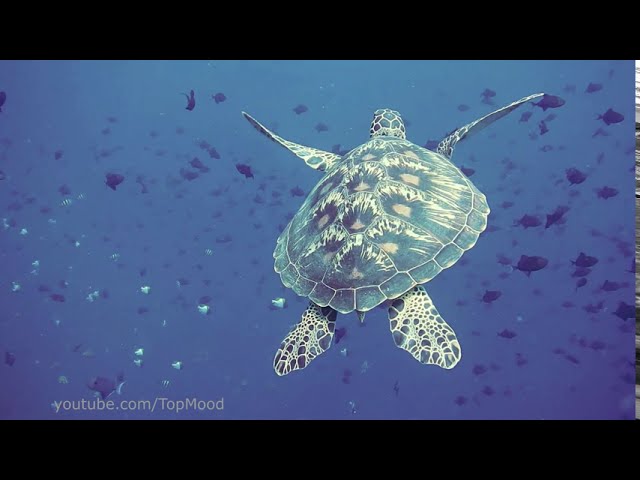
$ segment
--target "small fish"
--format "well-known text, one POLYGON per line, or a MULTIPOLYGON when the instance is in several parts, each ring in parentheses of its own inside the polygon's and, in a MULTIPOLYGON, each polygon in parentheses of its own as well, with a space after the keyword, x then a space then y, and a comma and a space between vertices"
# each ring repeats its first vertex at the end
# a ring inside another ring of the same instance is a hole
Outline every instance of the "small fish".
POLYGON ((545 215, 547 219, 546 221, 545 228, 549 228, 551 225, 556 224, 564 223, 563 220, 564 214, 569 211, 569 207, 565 206, 558 206, 555 211, 550 214, 545 215))
POLYGON ((182 93, 187 99, 188 102, 186 107, 185 108, 190 111, 192 111, 195 107, 196 103, 195 101, 194 90, 190 90, 190 94, 188 96, 186 93, 182 93))
POLYGON ((191 166, 199 170, 204 173, 208 172, 209 168, 204 165, 201 160, 196 157, 195 157, 189 162, 191 166))
POLYGON ((461 165, 460 169, 465 176, 470 177, 475 173, 475 171, 474 169, 462 166, 461 165))
POLYGON ((542 222, 539 217, 532 215, 524 214, 519 220, 515 220, 513 226, 521 226, 526 229, 535 227, 540 226, 542 222))
POLYGON ((603 89, 603 84, 590 82, 586 88, 584 93, 594 93, 603 89))
POLYGON ((532 102, 532 106, 537 106, 541 108, 545 111, 548 109, 559 108, 565 104, 565 100, 557 96, 552 95, 544 94, 542 98, 539 102, 532 102))
POLYGON ((5 91, 0 91, 0 114, 2 111, 2 106, 5 104, 7 96, 5 91))
POLYGON ((4 180, 6 179, 6 175, 1 169, 0 171, 0 181, 4 180))
POLYGON ((185 169, 186 168, 181 168, 179 173, 181 177, 188 181, 192 181, 198 178, 199 174, 197 172, 185 169))
POLYGON ((529 122, 528 121, 534 112, 528 111, 527 111, 523 113, 522 114, 519 121, 519 123, 529 122))
POLYGON ((238 163, 237 165, 236 163, 236 168, 239 173, 245 176, 245 178, 254 178, 251 168, 249 165, 238 163))
POLYGON ((492 291, 486 290, 484 296, 483 294, 482 301, 485 303, 491 303, 498 299, 502 295, 502 291, 492 291))
POLYGON ((472 373, 477 376, 480 375, 481 375, 487 372, 487 368, 483 365, 481 364, 477 364, 473 366, 472 373))
POLYGON ((502 254, 497 254, 497 259, 498 263, 504 266, 511 266, 512 262, 512 260, 502 254))
POLYGON ((314 128, 318 133, 323 132, 325 132, 329 130, 329 128, 326 124, 322 123, 318 123, 314 128))
POLYGON ((579 267, 573 272, 572 277, 577 278, 584 277, 591 273, 591 268, 583 267, 579 267))
POLYGON ((482 97, 487 98, 492 98, 496 96, 496 92, 488 88, 486 88, 481 94, 482 97))
POLYGON ((624 120, 624 116, 621 114, 609 108, 604 114, 598 115, 597 119, 599 120, 601 119, 607 125, 615 124, 620 123, 624 120))
POLYGON ((503 209, 507 209, 513 206, 514 204, 514 202, 510 201, 503 201, 501 205, 500 205, 503 209))
POLYGON ((589 268, 597 264, 599 260, 595 257, 586 255, 584 252, 580 252, 578 256, 575 261, 570 262, 578 267, 584 267, 589 268))
POLYGON ((583 172, 577 169, 572 167, 565 171, 566 177, 570 184, 571 185, 575 185, 583 183, 587 177, 583 172))
POLYGON ((555 120, 557 118, 556 114, 552 113, 550 113, 544 118, 545 122, 549 122, 555 120))
POLYGON ((300 104, 298 105, 292 109, 295 113, 299 115, 304 113, 308 111, 308 107, 306 105, 300 104))
POLYGON ((576 283, 576 291, 575 289, 576 293, 578 289, 585 286, 587 283, 587 279, 583 277, 584 278, 580 278, 576 283))
POLYGON ((116 378, 115 381, 104 377, 95 377, 91 379, 88 385, 89 389, 96 392, 100 394, 102 400, 104 400, 115 392, 119 395, 121 394, 123 385, 125 383, 123 374, 119 374, 116 378))
POLYGON ((399 392, 399 383, 397 379, 394 384, 393 390, 394 390, 396 397, 398 396, 399 392))
POLYGON ((598 127, 594 133, 592 134, 592 138, 594 138, 598 136, 602 136, 604 137, 609 136, 609 133, 601 127, 598 127))
POLYGON ((520 270, 528 276, 533 272, 541 270, 545 268, 548 264, 548 259, 540 256, 532 256, 522 255, 514 269, 520 270))
POLYGON ((546 134, 549 130, 544 120, 543 120, 541 121, 540 121, 538 126, 539 128, 539 134, 542 135, 546 134))
POLYGON ((604 301, 601 301, 596 304, 589 304, 583 307, 583 308, 586 312, 594 314, 599 313, 602 309, 604 305, 604 301))
POLYGON ((554 147, 551 145, 547 145, 549 144, 542 146, 539 150, 546 153, 547 152, 554 150, 554 147))
POLYGON ((461 104, 457 106, 458 111, 463 112, 467 111, 471 108, 467 105, 465 104, 461 104))
POLYGON ((616 311, 612 313, 617 316, 624 321, 628 319, 632 319, 636 318, 635 307, 636 306, 627 304, 623 301, 620 301, 616 311))
POLYGON ((4 361, 6 365, 11 366, 13 366, 15 362, 16 358, 14 353, 8 351, 6 352, 5 353, 5 357, 4 361))
POLYGON ((61 150, 56 150, 54 153, 54 159, 57 160, 61 159, 63 155, 64 152, 61 150))
POLYGON ((597 197, 605 200, 614 197, 619 193, 617 189, 612 187, 604 186, 596 191, 597 193, 597 197))
POLYGON ((115 191, 117 186, 121 184, 124 181, 125 177, 120 174, 108 173, 106 175, 106 179, 105 184, 110 188, 115 191))
POLYGON ((460 395, 461 396, 457 396, 454 400, 454 403, 459 406, 461 406, 465 405, 468 401, 469 400, 465 397, 460 395))
POLYGON ((64 295, 60 294, 52 293, 54 294, 50 294, 51 301, 52 300, 56 302, 63 303, 65 302, 65 298, 64 295))
POLYGON ((291 196, 298 197, 302 197, 306 194, 305 193, 300 187, 297 186, 293 188, 290 191, 291 196))
POLYGON ((601 290, 608 292, 613 292, 618 290, 623 286, 619 283, 606 280, 605 281, 603 285, 602 284, 601 290))
POLYGON ((338 344, 340 340, 346 336, 347 332, 347 331, 346 327, 343 327, 335 329, 335 341, 334 339, 335 344, 338 344))
POLYGON ((216 104, 219 104, 225 101, 226 101, 227 98, 224 93, 218 92, 220 93, 213 94, 212 97, 216 104))
POLYGON ((511 339, 517 336, 518 335, 514 332, 507 329, 504 329, 504 330, 498 333, 497 335, 503 338, 510 339, 511 339))

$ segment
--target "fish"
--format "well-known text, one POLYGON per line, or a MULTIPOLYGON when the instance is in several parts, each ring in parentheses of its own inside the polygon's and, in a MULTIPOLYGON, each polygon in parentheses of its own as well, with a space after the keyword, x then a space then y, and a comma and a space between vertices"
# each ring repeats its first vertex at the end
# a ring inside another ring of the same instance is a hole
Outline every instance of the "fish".
POLYGON ((245 176, 245 178, 254 178, 254 176, 250 166, 245 164, 238 163, 237 165, 236 163, 236 168, 239 173, 245 176))
POLYGON ((121 372, 114 380, 100 376, 92 378, 87 385, 89 389, 99 394, 102 400, 104 400, 110 396, 115 392, 120 396, 122 392, 122 388, 125 383, 124 376, 121 372))
POLYGON ((496 96, 496 92, 488 88, 485 88, 485 89, 480 95, 485 98, 492 98, 496 96))
POLYGON ((498 333, 497 335, 503 338, 510 339, 511 339, 517 336, 518 335, 514 332, 507 329, 504 329, 504 330, 498 333))
POLYGON ((335 329, 335 341, 334 339, 335 344, 338 344, 340 340, 346 336, 347 331, 346 327, 343 327, 335 329))
POLYGON ((617 316, 624 321, 628 319, 632 319, 636 318, 635 305, 630 305, 623 301, 620 301, 616 310, 613 314, 617 316))
POLYGON ((589 268, 597 264, 599 260, 595 257, 587 255, 583 252, 580 252, 578 256, 575 261, 571 261, 572 264, 578 267, 584 267, 589 268))
POLYGON ((526 229, 535 227, 540 226, 542 222, 539 217, 532 215, 524 214, 519 220, 515 220, 513 226, 521 226, 526 229))
POLYGON ((306 194, 305 193, 300 187, 297 186, 293 188, 290 191, 291 196, 298 197, 302 197, 306 194))
POLYGON ((189 162, 191 166, 199 170, 204 173, 209 171, 209 168, 204 165, 201 160, 196 157, 195 157, 189 162))
POLYGON ((544 94, 542 98, 539 102, 532 102, 532 106, 537 106, 541 108, 545 111, 548 109, 558 108, 563 106, 565 104, 565 100, 560 97, 552 95, 544 94))
POLYGON ((6 92, 2 91, 0 91, 0 113, 2 112, 2 108, 4 105, 6 101, 7 97, 6 92))
POLYGON ((609 136, 609 133, 601 127, 598 127, 594 133, 592 134, 592 138, 594 138, 598 136, 602 136, 604 137, 609 136))
POLYGON ((578 267, 574 272, 571 277, 584 277, 588 275, 592 270, 590 268, 584 267, 578 267))
POLYGON ((459 406, 461 406, 465 405, 468 401, 469 400, 465 397, 460 395, 461 396, 457 396, 454 400, 454 403, 459 406))
POLYGON ((6 179, 6 175, 4 171, 0 170, 0 181, 4 180, 6 179))
POLYGON ((520 116, 519 123, 529 122, 528 121, 534 112, 529 111, 525 111, 527 112, 522 113, 521 118, 520 116))
POLYGON ((563 215, 569 211, 569 207, 565 206, 558 206, 555 211, 550 214, 546 215, 547 219, 546 221, 545 228, 549 228, 551 225, 563 223, 563 215))
POLYGON ((484 296, 483 294, 482 301, 485 303, 491 303, 498 299, 502 295, 502 291, 492 291, 486 290, 484 296))
POLYGON ((470 177, 475 173, 475 171, 474 169, 462 166, 461 165, 460 169, 465 176, 470 177))
POLYGON ((64 295, 60 294, 52 293, 54 294, 50 294, 51 301, 52 300, 56 302, 63 303, 65 302, 65 298, 64 295))
POLYGON ((397 398, 398 395, 399 393, 399 383, 397 379, 394 384, 393 389, 397 398))
POLYGON ((464 104, 461 104, 457 106, 458 111, 463 112, 468 111, 470 107, 468 105, 464 104))
POLYGON ((594 314, 599 313, 602 309, 604 305, 604 301, 601 301, 596 304, 589 304, 583 307, 583 308, 586 312, 594 314))
POLYGON ((481 364, 477 364, 473 366, 472 373, 477 376, 480 375, 481 375, 487 372, 487 368, 483 365, 481 364))
POLYGON ((318 123, 314 128, 318 133, 323 132, 325 132, 329 130, 329 128, 326 124, 322 123, 318 123))
POLYGON ((517 265, 516 264, 513 268, 521 271, 528 276, 533 272, 538 271, 544 269, 548 265, 548 261, 545 257, 537 256, 533 256, 521 255, 517 265))
POLYGON ((188 96, 186 93, 182 93, 187 99, 187 105, 185 108, 190 111, 192 111, 195 107, 196 103, 195 101, 194 90, 190 90, 190 94, 188 96))
POLYGON ((600 120, 601 118, 606 125, 610 125, 620 123, 624 120, 625 116, 609 108, 604 114, 598 115, 597 119, 600 120))
POLYGON ((5 364, 9 366, 13 366, 15 362, 16 358, 15 354, 14 354, 11 352, 7 351, 6 353, 5 351, 5 356, 4 360, 5 364))
POLYGON ((608 199, 617 196, 619 192, 618 191, 617 189, 612 187, 605 186, 601 188, 596 190, 597 196, 599 198, 607 200, 608 199))
POLYGON ((225 101, 226 101, 227 98, 224 93, 220 92, 217 93, 212 95, 212 99, 214 100, 216 104, 219 104, 225 101))
POLYGON ((56 150, 54 153, 54 159, 57 160, 61 159, 63 155, 64 152, 61 150, 56 150))
POLYGON ((549 144, 542 146, 539 150, 546 153, 547 152, 554 150, 554 147, 551 145, 547 145, 549 144))
POLYGON ((188 181, 192 181, 199 177, 199 175, 197 172, 185 169, 186 168, 181 168, 179 173, 181 177, 188 181))
POLYGON ((292 109, 293 111, 294 112, 299 115, 304 113, 308 111, 308 107, 306 105, 300 104, 298 105, 292 109))
POLYGON ((576 290, 575 290, 577 293, 577 289, 583 287, 587 284, 587 279, 583 277, 584 278, 580 278, 576 283, 576 290))
POLYGON ((606 279, 604 283, 601 287, 601 290, 608 292, 613 292, 618 290, 623 287, 620 283, 607 280, 606 279))
POLYGON ((584 173, 576 168, 571 167, 565 171, 566 177, 570 184, 571 185, 575 185, 583 183, 587 177, 584 173))
POLYGON ((514 204, 514 202, 510 201, 503 201, 501 205, 500 205, 503 209, 507 209, 513 206, 514 204))
POLYGON ((584 93, 594 93, 603 89, 603 84, 590 82, 586 88, 584 93))
POLYGON ((124 181, 125 177, 120 174, 108 173, 106 175, 106 179, 105 184, 110 188, 115 191, 117 186, 121 184, 124 181))
POLYGON ((548 133, 549 130, 544 120, 543 120, 539 122, 538 126, 540 135, 544 135, 544 134, 548 133))

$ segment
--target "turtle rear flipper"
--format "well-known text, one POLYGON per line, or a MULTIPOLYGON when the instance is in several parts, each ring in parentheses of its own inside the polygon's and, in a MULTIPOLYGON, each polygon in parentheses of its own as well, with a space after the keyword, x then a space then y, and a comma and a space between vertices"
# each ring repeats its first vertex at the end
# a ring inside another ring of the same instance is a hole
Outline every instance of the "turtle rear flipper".
POLYGON ((324 171, 331 167, 335 162, 341 159, 340 155, 297 144, 286 140, 272 132, 256 120, 250 115, 243 111, 242 114, 253 127, 268 138, 284 147, 303 160, 310 167, 320 171, 324 171))
POLYGON ((461 349, 455 333, 451 327, 442 319, 424 288, 420 286, 416 286, 394 301, 389 308, 390 327, 396 346, 407 351, 420 362, 426 364, 434 364, 445 369, 452 369, 461 360, 461 349))
POLYGON ((296 370, 303 369, 315 358, 330 348, 334 334, 337 311, 329 307, 320 307, 311 301, 309 306, 302 315, 301 321, 284 339, 274 358, 274 370, 280 376, 286 375, 296 370))
POLYGON ((480 131, 491 124, 510 113, 521 105, 531 100, 544 96, 544 93, 538 93, 523 98, 497 110, 469 124, 457 129, 438 144, 437 152, 442 154, 449 158, 451 157, 454 147, 458 142, 467 137, 480 131))

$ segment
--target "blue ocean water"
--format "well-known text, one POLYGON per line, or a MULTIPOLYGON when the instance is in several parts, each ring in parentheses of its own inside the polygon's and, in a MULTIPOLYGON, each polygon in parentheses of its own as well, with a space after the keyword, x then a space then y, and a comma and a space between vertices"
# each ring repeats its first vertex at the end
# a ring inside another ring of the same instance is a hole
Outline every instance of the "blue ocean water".
POLYGON ((634 322, 615 315, 621 302, 634 306, 632 262, 634 251, 634 65, 633 61, 1 61, 0 90, 7 93, 0 117, 0 306, 0 419, 603 419, 631 419, 634 415, 634 322), (538 91, 563 97, 565 105, 546 110, 527 104, 456 147, 452 163, 475 170, 470 179, 486 195, 491 211, 488 229, 454 267, 444 271, 425 286, 442 316, 456 331, 464 356, 452 371, 421 364, 394 345, 385 308, 370 311, 361 327, 355 314, 338 315, 337 328, 346 328, 346 336, 303 370, 279 378, 273 371, 273 353, 309 303, 281 284, 271 257, 281 230, 305 199, 290 192, 298 186, 306 195, 323 175, 258 133, 239 114, 243 109, 287 139, 324 150, 349 150, 367 141, 373 110, 388 107, 402 112, 409 140, 421 146, 508 103, 538 91), (87 386, 97 376, 110 383, 122 374, 126 383, 110 396, 118 410, 96 410, 95 392, 87 386), (572 263, 581 252, 598 259, 579 290, 572 263), (548 266, 528 276, 513 267, 523 255, 547 257, 548 266), (569 208, 560 222, 545 228, 546 216, 562 205, 569 208), (610 108, 624 116, 624 121, 609 125, 597 118, 610 108), (543 224, 526 229, 513 223, 526 214, 539 217, 543 224), (584 183, 570 186, 566 172, 571 167, 587 174, 584 183), (114 191, 104 183, 109 173, 125 177, 114 191), (209 407, 175 410, 187 398, 209 407), (285 297, 287 309, 271 309, 271 299, 285 297), (254 178, 242 176, 235 165, 250 165, 254 178), (502 292, 491 304, 482 301, 486 291, 502 292), (195 91, 196 108, 186 110, 189 90, 195 91), (616 196, 601 199, 603 186, 618 190, 616 196), (196 307, 209 301, 210 313, 203 316, 196 307), (196 156, 205 167, 197 168, 190 163, 196 156), (602 87, 585 92, 590 83, 602 87))

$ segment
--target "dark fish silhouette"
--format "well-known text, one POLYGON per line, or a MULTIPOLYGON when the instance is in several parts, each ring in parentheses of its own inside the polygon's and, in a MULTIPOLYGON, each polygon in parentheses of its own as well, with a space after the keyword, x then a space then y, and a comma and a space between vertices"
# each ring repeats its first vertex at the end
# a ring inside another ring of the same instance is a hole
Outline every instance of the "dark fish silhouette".
POLYGON ((597 192, 597 196, 598 198, 607 199, 614 197, 619 193, 617 189, 612 187, 605 186, 595 191, 597 192))
POLYGON ((346 336, 347 331, 346 327, 340 327, 342 328, 337 328, 335 331, 335 344, 338 344, 340 340, 346 336))
POLYGON ((510 201, 503 201, 501 205, 500 205, 503 209, 507 209, 513 206, 514 204, 514 202, 510 201))
POLYGON ((635 307, 636 306, 627 304, 623 301, 620 301, 616 311, 612 313, 617 316, 624 321, 631 319, 636 318, 635 307))
POLYGON ((597 119, 599 120, 601 119, 607 125, 616 124, 621 122, 625 119, 623 115, 609 108, 604 114, 598 115, 597 119))
POLYGON ((61 303, 65 302, 65 298, 64 295, 60 294, 55 294, 55 293, 50 295, 51 300, 61 303))
POLYGON ((529 228, 540 226, 542 222, 537 216, 525 214, 519 220, 515 220, 513 226, 521 226, 526 229, 529 228))
POLYGON ((488 88, 486 88, 481 94, 482 97, 484 97, 484 99, 488 99, 492 98, 496 96, 496 92, 488 88))
POLYGON ((2 112, 2 106, 5 104, 7 96, 5 91, 0 91, 0 112, 2 112))
POLYGON ((397 379, 394 384, 393 390, 394 390, 396 397, 398 396, 399 392, 399 383, 397 379))
POLYGON ((65 183, 58 188, 58 191, 61 195, 66 196, 71 194, 71 190, 65 183))
POLYGON ((497 259, 498 263, 504 266, 511 266, 512 262, 512 260, 502 254, 497 254, 497 259))
POLYGON ((599 313, 602 309, 604 305, 604 301, 601 301, 596 304, 589 304, 583 307, 583 308, 586 312, 594 314, 599 313))
POLYGON ((547 145, 549 144, 542 146, 539 150, 546 153, 547 152, 554 150, 554 147, 551 145, 547 145))
POLYGON ((471 177, 475 172, 475 170, 474 169, 462 166, 461 165, 460 169, 467 177, 471 177))
POLYGON ((424 148, 425 148, 432 151, 436 151, 438 146, 440 142, 436 140, 429 140, 425 143, 424 148))
POLYGON ((457 108, 460 112, 464 112, 469 110, 470 107, 468 105, 464 104, 459 104, 457 108))
POLYGON ((553 113, 551 113, 544 118, 545 122, 549 122, 554 120, 558 117, 553 113))
POLYGON ((294 112, 299 115, 308 111, 308 107, 306 105, 300 104, 293 108, 293 110, 294 112))
POLYGON ((630 273, 635 273, 636 271, 636 261, 634 257, 631 262, 630 269, 626 271, 630 273))
POLYGON ((501 291, 492 291, 486 290, 484 296, 483 294, 482 301, 485 303, 491 303, 501 297, 501 293, 502 295, 501 291))
POLYGON ((523 272, 528 276, 533 272, 541 270, 545 268, 548 264, 548 259, 540 256, 533 256, 521 255, 517 265, 514 268, 523 272))
POLYGON ((598 263, 598 258, 591 256, 586 255, 583 251, 578 256, 575 261, 570 262, 578 267, 583 267, 590 268, 598 263))
POLYGON ((558 223, 565 223, 562 221, 565 213, 569 212, 569 207, 565 206, 558 206, 554 212, 546 216, 547 220, 546 221, 545 228, 549 228, 552 225, 558 223))
POLYGON ((587 279, 583 277, 584 278, 580 278, 576 283, 576 291, 577 293, 577 289, 583 287, 587 284, 587 279))
POLYGON ((223 93, 220 92, 213 95, 212 94, 212 98, 215 102, 217 104, 224 102, 227 99, 224 93, 223 93))
POLYGON ((585 93, 593 93, 602 90, 603 87, 602 84, 590 82, 587 87, 585 91, 585 93))
POLYGON ((572 167, 565 171, 566 177, 570 184, 571 185, 575 185, 583 183, 587 177, 584 173, 577 169, 572 167))
POLYGON ((324 132, 328 131, 329 128, 326 124, 322 123, 318 123, 315 127, 316 131, 320 133, 320 132, 324 132))
POLYGON ((236 168, 239 173, 245 176, 245 178, 254 178, 251 168, 249 165, 243 164, 238 163, 237 165, 236 163, 236 168))
POLYGON ((472 373, 477 376, 480 375, 481 375, 487 372, 487 368, 483 365, 481 364, 477 364, 473 366, 472 373))
POLYGON ((121 184, 124 181, 125 177, 120 174, 108 173, 106 175, 106 179, 105 184, 110 188, 115 191, 117 186, 121 184))
POLYGON ((609 133, 601 127, 598 127, 594 133, 592 134, 592 138, 594 138, 598 136, 605 136, 603 137, 609 136, 609 133))
POLYGON ((620 283, 611 281, 605 280, 604 284, 602 285, 601 290, 608 292, 613 292, 618 290, 623 287, 620 283))
POLYGON ((6 175, 1 169, 0 172, 0 181, 4 180, 5 178, 6 180, 6 175))
POLYGON ((516 365, 519 367, 521 367, 527 364, 529 362, 528 361, 524 355, 520 353, 516 353, 516 365))
POLYGON ((469 400, 465 397, 460 395, 461 396, 457 396, 454 400, 454 403, 459 406, 461 406, 465 405, 468 401, 469 400))
POLYGON ((190 93, 188 96, 185 92, 183 94, 187 99, 188 102, 186 108, 187 110, 192 111, 195 107, 195 100, 194 91, 190 89, 190 93))
POLYGON ((507 329, 504 329, 504 330, 498 333, 497 335, 503 338, 510 339, 511 339, 517 336, 518 335, 514 332, 507 329))
POLYGON ((587 276, 592 270, 590 268, 584 267, 578 267, 571 276, 575 278, 583 277, 587 276))
POLYGON ((565 100, 557 96, 545 94, 539 102, 532 102, 532 106, 537 106, 541 108, 545 111, 550 108, 559 108, 565 104, 565 100))
POLYGON ((548 133, 549 130, 544 120, 543 120, 539 122, 538 126, 540 135, 544 135, 544 134, 548 133))
POLYGON ((291 196, 298 197, 302 197, 306 194, 305 193, 300 187, 297 186, 293 188, 290 191, 291 196))
POLYGON ((57 160, 61 159, 63 155, 64 152, 61 150, 56 150, 54 153, 54 159, 57 160))
POLYGON ((533 112, 529 111, 525 111, 527 112, 523 112, 521 116, 519 121, 520 123, 527 122, 529 122, 528 121, 532 115, 533 112))
POLYGON ((189 162, 192 167, 197 169, 204 173, 208 172, 210 169, 203 164, 201 160, 196 157, 195 157, 189 162))
POLYGON ((100 394, 102 400, 104 400, 114 393, 121 394, 121 389, 125 382, 123 374, 119 374, 114 381, 114 380, 103 377, 95 377, 91 379, 88 385, 88 388, 100 394))
POLYGON ((8 352, 5 352, 5 357, 4 361, 6 365, 11 366, 13 366, 15 362, 16 358, 14 353, 6 351, 8 352))

